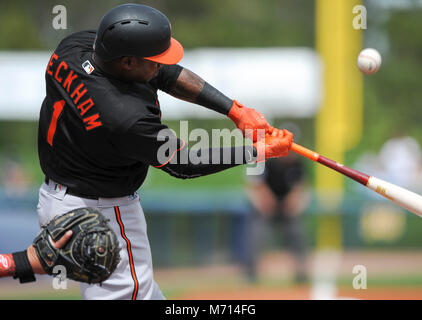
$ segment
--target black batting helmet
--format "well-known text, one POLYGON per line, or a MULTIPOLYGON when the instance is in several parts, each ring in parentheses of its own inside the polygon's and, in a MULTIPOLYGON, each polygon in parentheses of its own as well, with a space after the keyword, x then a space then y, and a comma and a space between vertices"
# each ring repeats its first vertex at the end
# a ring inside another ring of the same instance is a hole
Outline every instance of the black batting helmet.
POLYGON ((146 59, 164 64, 176 64, 183 58, 183 48, 179 42, 171 37, 171 26, 167 17, 159 11, 151 7, 137 4, 125 4, 116 7, 105 14, 100 23, 94 45, 95 53, 104 60, 109 61, 124 56, 132 56, 141 57, 146 59))

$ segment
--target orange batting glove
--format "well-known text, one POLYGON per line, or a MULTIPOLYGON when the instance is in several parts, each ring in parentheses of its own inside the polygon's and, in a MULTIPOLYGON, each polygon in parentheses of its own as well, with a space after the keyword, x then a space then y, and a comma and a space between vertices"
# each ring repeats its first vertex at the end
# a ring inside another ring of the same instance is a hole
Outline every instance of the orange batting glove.
POLYGON ((271 134, 267 134, 261 139, 260 139, 252 145, 257 149, 258 154, 257 158, 257 162, 264 161, 269 158, 274 158, 287 156, 289 152, 292 145, 293 139, 293 134, 285 129, 281 130, 274 128, 271 134))
POLYGON ((265 129, 265 132, 271 134, 273 128, 269 125, 264 116, 264 115, 254 109, 245 106, 234 100, 233 104, 228 114, 228 116, 236 125, 243 133, 245 137, 251 138, 255 143, 258 139, 257 129, 265 129))

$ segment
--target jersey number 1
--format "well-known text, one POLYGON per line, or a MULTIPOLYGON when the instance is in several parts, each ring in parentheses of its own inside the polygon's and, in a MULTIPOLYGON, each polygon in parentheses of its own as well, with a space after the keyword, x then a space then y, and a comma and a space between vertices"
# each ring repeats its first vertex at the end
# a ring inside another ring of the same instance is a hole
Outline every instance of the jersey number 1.
POLYGON ((59 117, 63 110, 65 104, 65 100, 61 100, 56 102, 53 106, 53 113, 51 122, 48 131, 47 140, 51 147, 53 144, 53 140, 57 126, 57 121, 59 117))

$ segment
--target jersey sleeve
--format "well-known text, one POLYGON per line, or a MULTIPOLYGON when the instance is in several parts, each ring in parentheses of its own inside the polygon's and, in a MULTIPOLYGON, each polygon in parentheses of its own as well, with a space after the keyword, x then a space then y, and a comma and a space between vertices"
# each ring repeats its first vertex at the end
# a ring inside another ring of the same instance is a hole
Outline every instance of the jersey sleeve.
POLYGON ((185 142, 177 137, 166 125, 162 124, 158 117, 150 116, 139 120, 124 134, 122 136, 119 142, 121 151, 132 159, 137 160, 149 165, 157 167, 163 166, 169 162, 174 157, 175 153, 185 147, 185 142))
POLYGON ((214 174, 233 167, 256 161, 256 149, 252 146, 242 146, 240 147, 210 148, 203 148, 195 150, 186 148, 184 148, 174 154, 173 159, 166 164, 159 167, 164 171, 173 176, 180 179, 189 179, 214 174))
POLYGON ((84 31, 79 31, 71 34, 63 39, 59 44, 56 51, 63 50, 68 50, 74 48, 80 47, 84 47, 89 50, 90 49, 92 49, 96 34, 96 30, 82 30, 84 31))
POLYGON ((159 70, 158 75, 150 81, 150 84, 156 89, 157 89, 161 90, 165 92, 169 92, 173 87, 175 85, 176 81, 180 74, 183 69, 184 68, 179 65, 163 65, 159 70))
POLYGON ((190 150, 183 139, 179 139, 173 131, 160 122, 158 118, 152 116, 138 120, 119 140, 119 144, 122 151, 131 158, 160 169, 177 178, 186 179, 199 177, 219 172, 243 164, 256 161, 256 150, 253 146, 249 146, 218 148, 206 148, 195 150, 190 150))

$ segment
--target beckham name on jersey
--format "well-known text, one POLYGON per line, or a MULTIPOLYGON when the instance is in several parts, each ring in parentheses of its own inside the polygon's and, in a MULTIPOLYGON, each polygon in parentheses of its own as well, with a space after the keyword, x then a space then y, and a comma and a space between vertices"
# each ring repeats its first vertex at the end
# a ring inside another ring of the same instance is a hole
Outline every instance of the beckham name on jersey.
POLYGON ((52 68, 54 61, 59 59, 59 56, 54 52, 47 66, 46 72, 66 90, 79 112, 79 113, 83 120, 86 130, 91 130, 102 125, 100 118, 98 113, 92 114, 85 114, 94 106, 94 102, 90 96, 88 99, 83 98, 87 92, 87 90, 83 82, 77 79, 78 75, 72 70, 64 60, 60 62, 56 70, 52 70, 52 68), (73 88, 71 91, 71 84, 75 81, 73 88))

